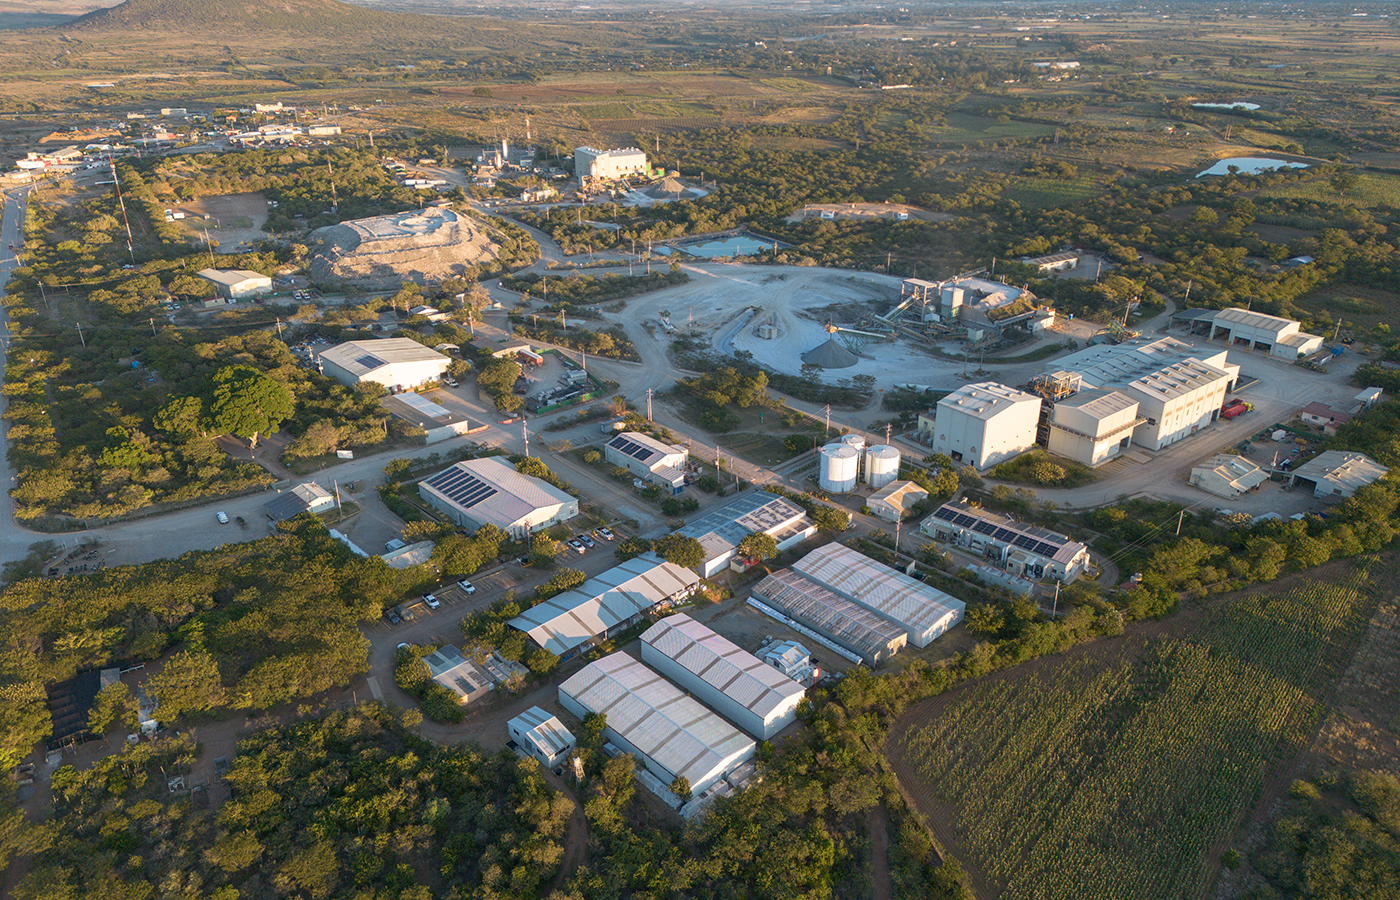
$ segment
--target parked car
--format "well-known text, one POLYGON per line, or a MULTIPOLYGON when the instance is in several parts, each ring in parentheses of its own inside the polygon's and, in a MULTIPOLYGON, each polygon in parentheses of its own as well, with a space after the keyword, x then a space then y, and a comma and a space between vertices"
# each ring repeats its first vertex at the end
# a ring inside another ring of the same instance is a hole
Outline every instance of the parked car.
POLYGON ((219 524, 229 524, 229 518, 225 511, 218 511, 216 514, 216 519, 219 524))
POLYGON ((596 531, 597 535, 605 540, 612 541, 616 535, 607 527, 599 527, 596 531))
POLYGON ((575 539, 571 539, 567 541, 567 545, 579 554, 585 554, 586 549, 581 542, 575 539))
POLYGON ((477 591, 475 587, 468 579, 462 579, 457 582, 458 588, 469 595, 473 594, 477 591))
POLYGON ((436 610, 436 609, 440 608, 440 602, 434 594, 428 593, 421 596, 428 608, 436 610))
POLYGON ((594 541, 588 534, 584 533, 579 535, 578 539, 588 548, 592 548, 596 545, 594 541))
POLYGON ((459 383, 455 378, 449 377, 444 377, 443 382, 447 387, 455 388, 459 387, 459 383))
POLYGON ((397 625, 401 624, 402 618, 395 609, 389 609, 384 613, 384 617, 390 625, 397 625))

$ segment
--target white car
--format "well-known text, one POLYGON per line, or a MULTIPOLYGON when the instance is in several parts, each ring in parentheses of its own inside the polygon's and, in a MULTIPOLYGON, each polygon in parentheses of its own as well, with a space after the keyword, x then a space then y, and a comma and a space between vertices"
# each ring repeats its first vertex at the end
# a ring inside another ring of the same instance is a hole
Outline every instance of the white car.
POLYGON ((216 518, 219 524, 228 524, 229 518, 225 511, 218 511, 216 514, 216 518))
POLYGON ((473 594, 477 591, 475 587, 468 579, 462 579, 457 582, 457 586, 464 592, 469 595, 473 594))
POLYGON ((434 594, 429 593, 421 596, 426 605, 431 609, 435 610, 440 607, 440 602, 434 594))

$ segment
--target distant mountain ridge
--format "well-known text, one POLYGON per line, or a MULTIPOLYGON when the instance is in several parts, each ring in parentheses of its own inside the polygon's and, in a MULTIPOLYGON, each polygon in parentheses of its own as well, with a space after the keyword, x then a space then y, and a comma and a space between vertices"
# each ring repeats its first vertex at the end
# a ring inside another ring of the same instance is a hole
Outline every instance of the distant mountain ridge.
POLYGON ((334 0, 126 0, 117 6, 93 11, 59 27, 60 31, 101 31, 206 32, 217 28, 231 32, 267 31, 323 34, 389 27, 398 28, 416 25, 441 29, 442 21, 433 17, 379 11, 334 0))

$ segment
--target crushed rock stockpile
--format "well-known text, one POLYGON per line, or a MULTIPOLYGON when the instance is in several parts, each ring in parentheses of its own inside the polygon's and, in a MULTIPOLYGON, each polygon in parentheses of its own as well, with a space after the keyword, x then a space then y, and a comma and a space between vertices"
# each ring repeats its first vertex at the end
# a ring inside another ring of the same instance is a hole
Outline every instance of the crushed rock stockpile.
POLYGON ((405 279, 426 283, 464 274, 469 266, 498 258, 501 249, 477 220, 448 209, 436 207, 409 212, 349 221, 318 229, 312 233, 312 239, 320 239, 323 245, 311 263, 312 280, 322 282, 348 281, 375 288, 395 288, 405 279))

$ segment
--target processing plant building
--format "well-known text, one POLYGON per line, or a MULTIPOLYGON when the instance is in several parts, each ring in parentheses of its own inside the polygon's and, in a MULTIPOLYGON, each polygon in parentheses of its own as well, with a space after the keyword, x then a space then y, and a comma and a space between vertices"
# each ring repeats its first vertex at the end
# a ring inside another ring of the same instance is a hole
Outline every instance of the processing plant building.
POLYGON ((518 472, 513 464, 497 456, 461 461, 419 483, 419 496, 431 506, 444 513, 458 525, 473 532, 482 525, 491 524, 516 539, 578 516, 578 499, 539 479, 518 472))
POLYGON ((1034 447, 1041 406, 1041 398, 994 382, 982 382, 964 386, 940 399, 937 405, 931 448, 961 464, 968 464, 979 470, 984 470, 1034 447))
POLYGON ((632 755, 663 785, 669 785, 678 777, 686 778, 694 795, 701 795, 756 755, 757 744, 650 668, 625 653, 617 652, 588 665, 559 685, 560 705, 582 721, 590 712, 606 717, 605 739, 632 755))
POLYGON ((756 739, 769 740, 795 720, 797 707, 806 694, 802 687, 779 671, 687 615, 677 614, 660 620, 642 635, 642 660, 756 739))
POLYGON ((633 175, 644 175, 649 171, 645 152, 635 147, 609 150, 601 150, 590 147, 579 147, 574 150, 575 175, 582 182, 586 180, 612 180, 633 175))

